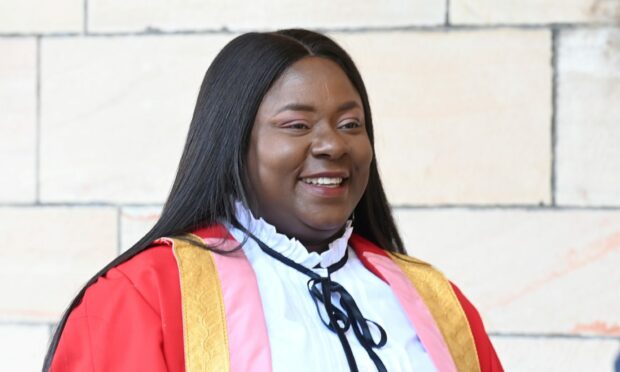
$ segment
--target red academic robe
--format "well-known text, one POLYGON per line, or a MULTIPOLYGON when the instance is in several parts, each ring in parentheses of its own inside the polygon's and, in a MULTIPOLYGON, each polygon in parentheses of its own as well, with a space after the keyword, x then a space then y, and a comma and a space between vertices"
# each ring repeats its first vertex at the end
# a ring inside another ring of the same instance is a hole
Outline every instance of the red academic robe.
MULTIPOLYGON (((88 288, 81 303, 71 313, 61 336, 51 367, 52 372, 82 371, 184 371, 186 367, 184 344, 184 324, 178 262, 170 245, 164 242, 146 250, 111 270, 88 288)), ((478 312, 454 284, 449 283, 464 312, 474 341, 480 372, 503 371, 502 367, 486 332, 478 312)), ((381 273, 365 257, 364 252, 370 252, 387 256, 385 252, 363 238, 354 236, 350 243, 362 261, 370 270, 381 277, 381 273)), ((203 238, 213 235, 221 236, 222 228, 210 228, 195 233, 203 238)))

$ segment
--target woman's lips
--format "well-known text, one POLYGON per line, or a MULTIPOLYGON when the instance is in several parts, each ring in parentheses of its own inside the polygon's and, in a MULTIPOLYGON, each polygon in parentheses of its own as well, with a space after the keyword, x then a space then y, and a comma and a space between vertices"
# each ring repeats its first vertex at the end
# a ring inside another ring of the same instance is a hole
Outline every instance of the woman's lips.
POLYGON ((348 188, 348 178, 336 177, 307 177, 301 179, 301 184, 303 188, 311 193, 320 197, 339 197, 344 195, 348 188))

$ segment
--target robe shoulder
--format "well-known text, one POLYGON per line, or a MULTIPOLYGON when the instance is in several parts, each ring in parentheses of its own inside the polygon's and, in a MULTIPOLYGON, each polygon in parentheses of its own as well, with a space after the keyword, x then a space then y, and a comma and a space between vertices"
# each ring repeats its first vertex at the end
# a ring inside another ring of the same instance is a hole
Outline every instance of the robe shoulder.
POLYGON ((354 249, 366 267, 377 276, 385 281, 380 271, 364 256, 368 252, 378 255, 389 257, 403 270, 403 274, 409 278, 416 287, 415 281, 425 281, 428 295, 426 300, 441 304, 445 307, 444 297, 449 293, 457 298, 458 302, 464 313, 473 337, 481 372, 492 372, 503 371, 503 369, 477 310, 474 306, 463 294, 457 286, 447 279, 442 272, 426 262, 403 253, 389 252, 379 247, 374 243, 359 235, 353 233, 351 240, 354 249), (440 288, 448 288, 448 291, 438 290, 440 288), (408 276, 407 272, 413 276, 408 276))
MULTIPOLYGON (((475 344, 481 372, 502 372, 503 368, 494 348, 491 342, 480 315, 476 308, 462 292, 452 281, 448 281, 451 288, 466 316, 475 344)), ((399 255, 401 259, 408 261, 412 265, 421 265, 439 273, 443 276, 441 272, 430 264, 417 258, 405 255, 399 255)))
POLYGON ((184 371, 182 312, 178 269, 171 246, 159 245, 149 248, 116 267, 111 269, 87 289, 81 302, 69 315, 52 362, 51 371, 133 371, 137 370, 160 371, 184 371))
POLYGON ((474 340, 475 345, 481 372, 493 372, 504 371, 499 359, 491 342, 480 315, 477 309, 454 283, 445 278, 442 272, 428 263, 417 258, 403 254, 391 254, 395 259, 405 263, 413 267, 422 267, 426 270, 430 270, 446 281, 457 299, 465 315, 474 340))
POLYGON ((458 287, 454 283, 450 282, 450 284, 467 318, 475 342, 481 371, 484 372, 500 372, 504 370, 494 348, 491 342, 480 315, 478 311, 473 304, 469 301, 458 287))

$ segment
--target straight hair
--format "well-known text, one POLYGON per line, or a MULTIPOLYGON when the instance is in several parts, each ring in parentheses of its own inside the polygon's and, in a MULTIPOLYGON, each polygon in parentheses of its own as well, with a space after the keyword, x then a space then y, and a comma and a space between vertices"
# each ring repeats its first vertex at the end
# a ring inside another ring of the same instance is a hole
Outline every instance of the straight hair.
MULTIPOLYGON (((371 113, 367 93, 360 74, 349 55, 331 39, 319 33, 301 29, 290 29, 264 33, 246 33, 235 38, 222 49, 208 68, 201 85, 186 141, 173 185, 157 222, 137 243, 108 264, 90 279, 72 301, 59 322, 45 358, 43 371, 49 370, 68 316, 80 303, 87 288, 110 270, 150 247, 158 238, 178 235, 222 223, 233 223, 235 218, 235 201, 239 200, 248 207, 248 195, 244 185, 246 162, 249 140, 257 111, 264 96, 283 71, 301 58, 312 56, 327 58, 340 66, 360 95, 364 110, 366 127, 374 154, 374 139, 371 113)), ((405 253, 404 249, 381 182, 375 156, 372 157, 367 187, 354 211, 355 217, 354 231, 387 251, 405 253)), ((201 247, 225 255, 215 246, 201 245, 201 247)))

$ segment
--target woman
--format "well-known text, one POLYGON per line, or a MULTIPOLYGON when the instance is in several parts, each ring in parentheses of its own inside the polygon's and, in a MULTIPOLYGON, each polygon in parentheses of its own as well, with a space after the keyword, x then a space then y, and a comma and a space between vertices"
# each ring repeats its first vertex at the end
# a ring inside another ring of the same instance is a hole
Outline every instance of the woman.
POLYGON ((361 77, 348 55, 328 37, 306 30, 285 30, 271 33, 247 33, 232 40, 215 58, 204 78, 174 185, 156 225, 133 247, 94 276, 71 305, 59 325, 46 359, 45 368, 55 371, 170 371, 195 370, 232 371, 302 370, 455 371, 502 370, 476 310, 457 289, 429 265, 406 256, 387 202, 375 162, 372 123, 368 99, 361 77))

